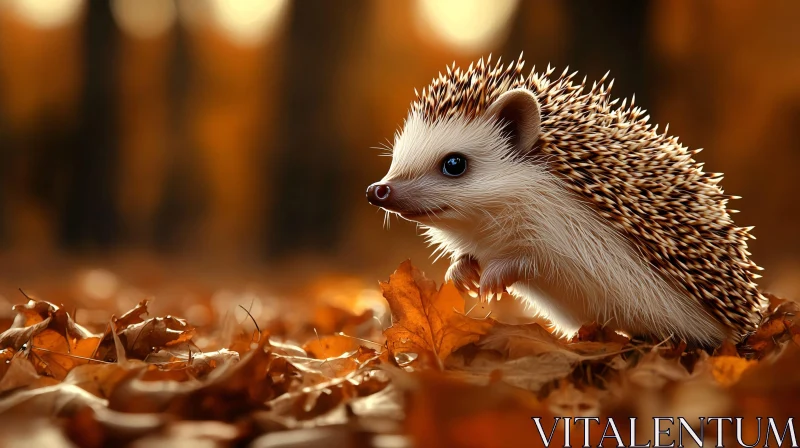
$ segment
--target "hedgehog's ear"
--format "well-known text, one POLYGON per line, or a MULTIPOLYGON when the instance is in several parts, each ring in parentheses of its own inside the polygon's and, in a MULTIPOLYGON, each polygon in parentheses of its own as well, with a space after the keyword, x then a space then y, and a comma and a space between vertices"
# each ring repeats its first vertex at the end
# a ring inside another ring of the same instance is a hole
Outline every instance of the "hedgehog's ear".
POLYGON ((541 115, 539 103, 533 93, 523 87, 502 93, 488 108, 486 112, 488 116, 501 121, 505 123, 504 132, 508 135, 515 150, 521 154, 529 153, 540 136, 541 128, 541 115))

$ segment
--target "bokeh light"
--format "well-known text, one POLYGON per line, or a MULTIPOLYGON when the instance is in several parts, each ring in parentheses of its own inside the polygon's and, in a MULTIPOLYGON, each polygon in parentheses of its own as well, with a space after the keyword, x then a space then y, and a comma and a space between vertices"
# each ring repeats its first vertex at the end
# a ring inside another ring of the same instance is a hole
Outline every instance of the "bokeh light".
POLYGON ((70 23, 79 16, 83 4, 83 0, 1 0, 0 7, 7 8, 15 15, 26 22, 38 27, 47 29, 60 27, 70 23))
POLYGON ((118 26, 126 33, 136 38, 147 39, 159 36, 171 29, 177 18, 177 9, 173 0, 111 0, 111 11, 118 26))
POLYGON ((89 299, 94 300, 107 300, 113 297, 120 287, 120 282, 117 276, 113 273, 104 269, 92 269, 84 274, 81 283, 83 295, 89 299))
POLYGON ((179 3, 180 9, 180 18, 190 27, 195 27, 200 24, 209 24, 216 28, 232 42, 242 46, 253 46, 257 45, 273 36, 284 18, 289 8, 289 0, 183 0, 179 3))
POLYGON ((423 32, 431 31, 440 39, 450 46, 465 53, 477 53, 493 47, 506 36, 509 28, 509 23, 518 5, 518 0, 416 0, 416 12, 423 32))

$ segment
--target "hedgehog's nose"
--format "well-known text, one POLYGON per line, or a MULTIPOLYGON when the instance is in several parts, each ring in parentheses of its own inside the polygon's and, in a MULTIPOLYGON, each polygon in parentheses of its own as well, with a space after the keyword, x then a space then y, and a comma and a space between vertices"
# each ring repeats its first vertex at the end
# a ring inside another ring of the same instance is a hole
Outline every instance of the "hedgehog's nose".
POLYGON ((391 193, 391 189, 389 185, 384 183, 374 183, 369 186, 366 192, 367 199, 372 205, 381 206, 385 204, 390 197, 391 193))

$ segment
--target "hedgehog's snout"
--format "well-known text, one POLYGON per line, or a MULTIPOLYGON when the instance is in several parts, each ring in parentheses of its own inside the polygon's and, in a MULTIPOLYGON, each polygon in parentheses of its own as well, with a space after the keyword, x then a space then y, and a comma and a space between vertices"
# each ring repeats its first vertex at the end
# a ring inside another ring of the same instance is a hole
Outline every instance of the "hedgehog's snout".
POLYGON ((367 188, 366 195, 370 204, 381 207, 385 207, 390 202, 392 194, 390 185, 386 183, 378 182, 372 184, 367 188))

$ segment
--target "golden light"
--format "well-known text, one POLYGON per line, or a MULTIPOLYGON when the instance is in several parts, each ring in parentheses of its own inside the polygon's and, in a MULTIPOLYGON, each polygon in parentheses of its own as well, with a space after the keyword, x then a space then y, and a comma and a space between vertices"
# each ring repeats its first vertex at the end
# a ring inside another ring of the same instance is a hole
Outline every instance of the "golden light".
POLYGON ((211 7, 212 15, 217 25, 228 35, 230 39, 240 44, 247 45, 255 44, 267 38, 275 28, 287 10, 288 0, 211 0, 211 7))
POLYGON ((187 25, 191 27, 203 22, 209 23, 218 29, 230 40, 238 45, 247 46, 257 45, 273 35, 286 15, 289 7, 289 0, 181 0, 179 4, 181 18, 187 25))
POLYGON ((0 8, 4 7, 19 18, 32 25, 41 28, 56 28, 67 24, 76 19, 79 15, 83 4, 83 0, 0 0, 0 8))
POLYGON ((120 285, 120 281, 116 275, 109 271, 104 269, 92 269, 82 275, 81 283, 83 295, 92 300, 96 300, 100 301, 109 299, 115 295, 119 289, 120 285))
POLYGON ((0 8, 7 8, 10 12, 26 22, 39 28, 56 28, 68 24, 79 17, 83 4, 83 0, 0 0, 0 8))
POLYGON ((177 9, 173 0, 112 0, 110 5, 112 14, 117 24, 123 32, 140 39, 147 39, 156 37, 168 31, 174 24, 177 18, 177 9))
POLYGON ((467 53, 479 53, 497 45, 507 36, 511 19, 518 6, 519 0, 416 0, 415 11, 422 32, 427 33, 431 32, 439 39, 458 50, 467 53))

